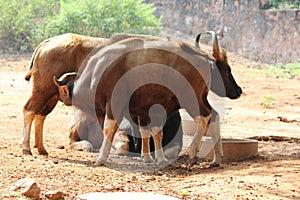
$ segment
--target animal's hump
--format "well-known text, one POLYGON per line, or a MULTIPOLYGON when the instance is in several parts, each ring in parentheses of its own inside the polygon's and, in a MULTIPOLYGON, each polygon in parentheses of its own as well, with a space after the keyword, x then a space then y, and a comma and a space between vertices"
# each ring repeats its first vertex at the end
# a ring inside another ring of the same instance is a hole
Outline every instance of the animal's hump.
POLYGON ((184 41, 179 41, 179 45, 182 50, 188 53, 193 54, 200 55, 204 56, 209 57, 207 53, 206 52, 202 50, 192 46, 188 44, 183 42, 184 41))

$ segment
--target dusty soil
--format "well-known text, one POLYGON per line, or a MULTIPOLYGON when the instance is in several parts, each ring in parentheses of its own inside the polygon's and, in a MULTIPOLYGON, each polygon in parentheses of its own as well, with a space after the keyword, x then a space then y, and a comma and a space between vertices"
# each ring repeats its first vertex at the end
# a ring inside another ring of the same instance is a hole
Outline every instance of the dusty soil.
MULTIPOLYGON (((186 152, 172 165, 162 169, 152 168, 144 165, 140 158, 121 157, 112 155, 109 160, 110 165, 105 167, 93 167, 92 165, 96 158, 96 154, 84 152, 75 152, 57 148, 67 143, 66 134, 67 127, 72 115, 72 109, 61 104, 56 107, 46 120, 44 130, 44 139, 46 148, 49 153, 48 157, 40 156, 33 149, 33 156, 22 156, 19 144, 22 128, 22 109, 30 94, 31 84, 24 80, 30 55, 16 56, 0 55, 0 132, 1 136, 0 155, 0 172, 1 176, 0 189, 0 199, 11 199, 24 198, 9 192, 8 188, 21 178, 30 177, 36 180, 44 193, 50 190, 61 190, 67 194, 67 199, 73 199, 76 195, 90 192, 129 191, 152 192, 169 195, 183 199, 300 199, 300 149, 299 140, 275 141, 259 141, 258 155, 244 161, 223 163, 219 168, 209 168, 207 162, 200 163, 189 167, 186 152)), ((270 136, 279 136, 300 138, 300 79, 296 77, 289 79, 285 79, 275 76, 267 76, 253 71, 252 68, 263 68, 268 66, 262 64, 251 62, 235 55, 229 55, 233 72, 239 85, 243 87, 244 95, 239 99, 234 101, 226 100, 225 118, 223 122, 222 135, 228 137, 239 137, 246 138, 256 136, 266 136, 272 140, 270 136), (267 109, 264 97, 269 95, 274 97, 267 109), (278 117, 287 118, 281 121, 278 117)), ((32 133, 31 142, 32 147, 34 137, 32 133)))

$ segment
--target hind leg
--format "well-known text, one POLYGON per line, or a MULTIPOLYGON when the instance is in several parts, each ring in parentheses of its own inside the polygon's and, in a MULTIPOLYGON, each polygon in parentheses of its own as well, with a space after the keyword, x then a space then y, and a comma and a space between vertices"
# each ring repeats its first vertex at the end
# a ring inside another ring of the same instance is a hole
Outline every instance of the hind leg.
POLYGON ((24 154, 31 155, 30 140, 30 136, 31 128, 33 120, 35 120, 35 144, 34 146, 38 148, 38 150, 39 154, 43 155, 47 155, 48 154, 43 145, 43 127, 44 121, 47 115, 52 111, 55 106, 57 102, 57 100, 56 96, 45 97, 45 96, 35 93, 32 94, 32 95, 25 105, 23 111, 23 129, 21 141, 22 153, 24 154))
POLYGON ((39 154, 42 155, 48 155, 48 153, 45 148, 43 144, 43 129, 44 123, 46 116, 40 115, 35 115, 34 121, 35 129, 35 143, 34 148, 37 148, 39 154))
POLYGON ((53 110, 57 103, 57 101, 58 101, 56 96, 53 96, 48 100, 46 104, 38 115, 35 115, 34 123, 35 125, 35 143, 34 148, 37 148, 39 154, 42 155, 48 155, 48 153, 45 148, 43 142, 43 132, 44 122, 46 118, 47 115, 53 110))
POLYGON ((154 143, 155 149, 155 159, 157 163, 157 164, 161 165, 165 165, 169 164, 169 162, 165 156, 163 151, 162 142, 163 136, 162 127, 153 127, 152 130, 152 135, 154 143))
POLYGON ((145 163, 152 163, 154 162, 150 153, 150 141, 151 131, 149 130, 143 129, 145 128, 140 127, 141 139, 142 142, 141 147, 141 154, 142 158, 145 163))
POLYGON ((32 153, 30 147, 30 135, 32 123, 34 119, 35 115, 34 112, 23 109, 23 128, 22 135, 20 143, 22 148, 22 153, 25 155, 32 155, 32 153))

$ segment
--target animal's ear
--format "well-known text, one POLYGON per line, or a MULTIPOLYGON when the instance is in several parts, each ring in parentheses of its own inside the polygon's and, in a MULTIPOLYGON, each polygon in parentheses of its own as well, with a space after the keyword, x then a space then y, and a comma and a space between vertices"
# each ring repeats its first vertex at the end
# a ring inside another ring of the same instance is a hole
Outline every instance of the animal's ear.
POLYGON ((59 90, 60 94, 61 95, 65 97, 65 98, 69 98, 70 97, 69 94, 69 90, 67 86, 65 85, 61 86, 59 88, 60 92, 59 90))

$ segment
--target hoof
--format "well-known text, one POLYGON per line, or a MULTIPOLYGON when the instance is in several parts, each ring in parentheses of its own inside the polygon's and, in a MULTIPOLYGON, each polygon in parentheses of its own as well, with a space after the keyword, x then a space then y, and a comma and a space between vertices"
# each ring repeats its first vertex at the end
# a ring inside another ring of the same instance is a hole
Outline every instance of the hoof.
POLYGON ((155 163, 153 159, 151 158, 149 158, 145 159, 147 158, 143 158, 143 162, 148 164, 155 163))
POLYGON ((151 163, 155 163, 151 155, 146 154, 141 156, 143 160, 144 163, 149 163, 147 164, 151 163))
POLYGON ((101 160, 97 160, 94 164, 93 166, 96 167, 104 166, 106 163, 105 161, 101 160))
POLYGON ((41 155, 48 156, 48 152, 44 149, 46 148, 38 148, 38 154, 41 155))
POLYGON ((22 152, 23 155, 32 155, 32 152, 28 149, 23 149, 22 152))
POLYGON ((197 163, 197 157, 192 158, 190 160, 190 164, 191 166, 197 163))
POLYGON ((212 168, 216 167, 219 167, 221 165, 217 163, 212 163, 208 166, 212 168))
POLYGON ((160 166, 167 166, 171 164, 171 162, 167 160, 163 160, 159 162, 156 163, 160 166))

